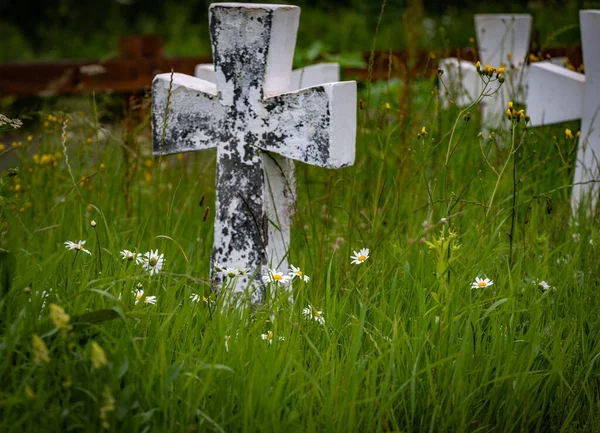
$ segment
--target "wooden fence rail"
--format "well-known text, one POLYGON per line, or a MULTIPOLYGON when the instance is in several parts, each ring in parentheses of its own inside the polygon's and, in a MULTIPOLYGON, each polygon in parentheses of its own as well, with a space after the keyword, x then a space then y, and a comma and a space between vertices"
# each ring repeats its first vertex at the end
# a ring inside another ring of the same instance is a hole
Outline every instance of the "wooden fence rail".
MULTIPOLYGON (((153 36, 126 36, 119 41, 119 58, 105 61, 89 61, 83 60, 0 64, 0 96, 10 95, 21 96, 41 95, 39 96, 85 93, 94 91, 132 93, 141 92, 149 89, 154 76, 159 73, 174 71, 192 75, 196 64, 213 62, 210 57, 164 57, 164 46, 161 38, 153 36)), ((371 79, 376 80, 385 79, 391 76, 404 78, 408 77, 431 76, 437 69, 437 62, 440 57, 454 56, 467 60, 476 60, 476 51, 472 48, 459 49, 434 52, 419 49, 412 57, 405 51, 379 52, 375 53, 371 79)), ((581 64, 581 46, 549 48, 542 52, 542 56, 568 57, 573 65, 581 64)), ((369 79, 369 71, 365 68, 343 68, 343 78, 363 81, 369 79)), ((367 64, 370 54, 365 52, 364 57, 367 64)))

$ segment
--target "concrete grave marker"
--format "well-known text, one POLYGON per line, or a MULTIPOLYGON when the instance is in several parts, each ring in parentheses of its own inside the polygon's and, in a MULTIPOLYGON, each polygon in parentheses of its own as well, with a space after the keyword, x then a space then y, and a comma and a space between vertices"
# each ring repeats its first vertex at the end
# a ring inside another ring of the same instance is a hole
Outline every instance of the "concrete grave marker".
MULTIPOLYGON (((482 123, 484 130, 499 127, 505 119, 504 115, 508 101, 524 102, 526 97, 525 79, 526 69, 525 63, 529 45, 532 19, 529 14, 479 14, 474 17, 477 39, 479 57, 482 67, 488 64, 496 68, 500 67, 502 63, 506 63, 505 81, 499 92, 491 96, 486 97, 481 101, 482 123)), ((449 90, 450 95, 446 94, 446 89, 440 85, 440 94, 444 108, 449 106, 451 96, 459 107, 465 107, 474 102, 484 88, 474 63, 454 58, 447 58, 440 61, 439 68, 444 71, 442 78, 449 90)), ((485 93, 492 93, 500 83, 495 82, 488 86, 485 93)))
MULTIPOLYGON (((356 126, 356 82, 332 82, 290 92, 291 68, 300 12, 299 7, 282 5, 231 3, 215 3, 209 7, 210 30, 213 49, 215 83, 182 74, 159 74, 153 82, 153 150, 157 155, 217 148, 216 211, 212 260, 225 266, 250 269, 249 275, 240 276, 233 290, 236 297, 242 294, 250 282, 250 277, 264 266, 287 268, 286 257, 289 246, 290 216, 294 207, 293 160, 328 168, 336 168, 352 165, 354 161, 356 126)), ((256 289, 252 293, 252 302, 261 302, 265 294, 258 275, 256 289)), ((221 275, 212 274, 219 284, 221 275)))
POLYGON ((529 87, 527 102, 527 113, 530 117, 532 127, 581 119, 580 135, 571 202, 574 215, 577 211, 583 196, 591 194, 591 209, 595 208, 598 199, 599 185, 594 181, 600 181, 600 46, 600 10, 580 10, 580 23, 585 75, 548 62, 535 63, 530 66, 528 75, 529 87))

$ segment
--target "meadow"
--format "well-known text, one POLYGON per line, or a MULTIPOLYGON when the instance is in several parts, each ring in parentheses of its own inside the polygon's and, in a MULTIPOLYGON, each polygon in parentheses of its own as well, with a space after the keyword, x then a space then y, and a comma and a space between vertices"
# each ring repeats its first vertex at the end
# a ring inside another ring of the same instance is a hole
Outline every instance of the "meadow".
POLYGON ((4 171, 1 178, 0 423, 3 432, 51 431, 227 432, 231 431, 528 432, 591 432, 600 430, 598 365, 600 325, 598 315, 600 270, 598 216, 584 212, 571 216, 570 194, 577 147, 577 122, 542 128, 529 128, 524 117, 516 115, 493 134, 481 134, 478 108, 441 110, 435 76, 404 83, 393 81, 361 85, 355 165, 341 170, 327 170, 296 163, 298 200, 289 259, 311 280, 293 279, 294 304, 278 298, 261 305, 232 311, 212 293, 210 275, 215 195, 215 153, 210 151, 171 156, 152 156, 148 112, 141 123, 111 121, 112 106, 102 96, 66 99, 23 117, 23 126, 0 135, 4 171), (165 262, 136 263, 135 255, 158 250, 165 262), (369 253, 356 265, 351 257, 366 247, 369 253))

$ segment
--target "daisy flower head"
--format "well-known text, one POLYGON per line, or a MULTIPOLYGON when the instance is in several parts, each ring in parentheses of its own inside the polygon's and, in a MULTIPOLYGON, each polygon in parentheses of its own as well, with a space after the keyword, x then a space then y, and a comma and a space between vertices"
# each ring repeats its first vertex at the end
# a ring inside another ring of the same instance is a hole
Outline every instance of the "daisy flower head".
POLYGON ((142 255, 138 254, 137 262, 142 265, 143 269, 148 272, 152 275, 157 274, 162 268, 164 264, 164 255, 158 253, 158 250, 151 251, 142 255))
POLYGON ((189 297, 192 303, 200 302, 201 301, 203 297, 199 295, 196 293, 192 293, 189 297))
POLYGON ((302 310, 302 314, 308 319, 312 319, 322 325, 325 325, 324 313, 315 309, 309 304, 308 307, 307 307, 302 310))
POLYGON ((541 281, 538 283, 538 287, 543 290, 546 291, 550 290, 551 288, 551 286, 545 281, 541 281))
POLYGON ((298 278, 302 280, 306 283, 310 281, 310 277, 306 275, 304 275, 300 268, 290 264, 289 276, 291 277, 291 280, 295 280, 293 279, 298 278))
POLYGON ((226 268, 219 263, 217 262, 214 263, 213 264, 213 269, 214 269, 216 273, 221 273, 226 268))
POLYGON ((267 273, 267 275, 263 276, 262 279, 264 283, 274 283, 284 285, 289 282, 291 278, 287 275, 285 275, 281 272, 279 272, 275 269, 269 269, 267 273))
POLYGON ((242 269, 237 269, 237 272, 239 276, 241 276, 248 275, 250 272, 249 268, 240 268, 242 269))
POLYGON ((227 267, 222 270, 223 275, 231 279, 236 277, 240 275, 239 270, 236 268, 231 267, 227 267))
MULTIPOLYGON (((269 344, 272 344, 273 342, 274 335, 272 331, 267 331, 269 332, 265 334, 261 334, 261 339, 269 342, 269 344)), ((283 336, 279 336, 278 339, 279 341, 283 341, 285 338, 283 336)))
POLYGON ((144 290, 142 289, 138 289, 135 293, 135 305, 136 305, 141 301, 142 301, 147 304, 156 304, 156 296, 145 296, 144 298, 144 290))
POLYGON ((136 305, 143 299, 144 291, 145 290, 138 289, 135 293, 135 305, 136 305))
POLYGON ((86 241, 80 240, 80 241, 76 243, 71 241, 68 241, 64 242, 65 247, 69 249, 70 250, 82 251, 90 255, 92 255, 92 253, 88 250, 84 248, 86 241))
POLYGON ((136 254, 131 251, 127 250, 124 250, 120 252, 120 254, 123 260, 131 261, 135 259, 136 258, 136 254))
POLYGON ((488 278, 483 279, 478 277, 476 277, 476 281, 471 284, 471 289, 483 289, 488 287, 494 284, 493 281, 488 278))
POLYGON ((354 264, 359 265, 365 261, 369 258, 369 250, 368 248, 364 248, 359 251, 360 252, 353 251, 354 255, 350 257, 352 258, 351 264, 354 264))

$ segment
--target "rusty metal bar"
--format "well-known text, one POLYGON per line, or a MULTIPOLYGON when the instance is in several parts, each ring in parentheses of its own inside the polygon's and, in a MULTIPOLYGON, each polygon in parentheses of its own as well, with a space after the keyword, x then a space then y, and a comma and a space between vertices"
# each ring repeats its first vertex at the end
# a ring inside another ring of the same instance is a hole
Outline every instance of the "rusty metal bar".
MULTIPOLYGON (((213 62, 210 57, 187 57, 165 58, 163 42, 159 36, 128 36, 119 41, 119 58, 105 61, 89 61, 83 60, 0 64, 0 96, 7 95, 23 96, 76 94, 95 91, 131 93, 149 90, 153 79, 156 74, 174 71, 192 75, 196 64, 213 62)), ((371 76, 374 81, 390 77, 411 78, 436 74, 437 61, 442 55, 438 52, 434 58, 429 50, 420 50, 414 59, 410 59, 406 51, 376 52, 374 60, 374 66, 371 76)), ((581 64, 581 46, 563 48, 551 48, 543 52, 542 57, 548 54, 553 57, 568 57, 573 65, 581 64)), ((367 68, 344 68, 343 78, 364 81, 370 77, 367 68)), ((476 54, 472 48, 449 50, 444 53, 444 57, 451 55, 467 60, 475 60, 476 54)), ((367 52, 364 57, 367 62, 370 55, 367 52)))

